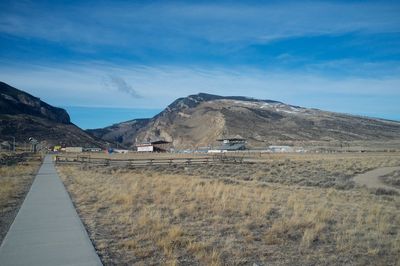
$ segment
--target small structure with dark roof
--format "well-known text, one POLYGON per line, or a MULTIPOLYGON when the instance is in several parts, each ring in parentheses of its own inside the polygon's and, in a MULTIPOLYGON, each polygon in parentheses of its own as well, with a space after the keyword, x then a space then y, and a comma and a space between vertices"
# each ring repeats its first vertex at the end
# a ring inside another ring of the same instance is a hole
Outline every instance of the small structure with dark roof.
POLYGON ((139 152, 166 152, 170 150, 171 146, 171 142, 166 141, 162 140, 158 140, 158 141, 149 142, 145 143, 141 143, 136 145, 138 153, 139 152))
POLYGON ((245 145, 246 143, 246 139, 238 135, 230 137, 224 137, 217 140, 218 141, 222 142, 221 146, 218 147, 214 150, 225 151, 235 151, 244 150, 246 149, 245 145))

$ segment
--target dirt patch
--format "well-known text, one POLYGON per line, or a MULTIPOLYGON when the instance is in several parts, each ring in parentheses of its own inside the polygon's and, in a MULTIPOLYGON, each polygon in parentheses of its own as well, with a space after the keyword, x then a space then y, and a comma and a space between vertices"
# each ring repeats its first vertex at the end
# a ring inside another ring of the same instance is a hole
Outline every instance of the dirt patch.
POLYGON ((378 168, 356 176, 354 177, 354 181, 358 184, 362 186, 366 186, 368 188, 380 191, 388 191, 392 190, 398 193, 400 192, 400 189, 387 182, 382 181, 385 180, 389 180, 394 181, 396 180, 395 176, 394 178, 390 178, 392 173, 396 171, 400 171, 400 166, 396 166, 398 167, 388 167, 378 168))

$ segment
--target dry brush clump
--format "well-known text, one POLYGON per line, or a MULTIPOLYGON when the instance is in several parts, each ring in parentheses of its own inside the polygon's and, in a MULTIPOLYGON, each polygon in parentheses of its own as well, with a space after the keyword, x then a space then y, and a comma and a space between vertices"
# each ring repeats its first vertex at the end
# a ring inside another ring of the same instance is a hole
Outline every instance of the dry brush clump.
POLYGON ((120 264, 152 265, 157 264, 180 265, 227 265, 266 264, 270 265, 319 264, 393 265, 399 261, 400 247, 400 225, 392 222, 400 220, 400 196, 376 196, 364 189, 340 190, 325 188, 261 183, 257 180, 237 181, 199 176, 190 171, 190 175, 179 173, 168 174, 147 170, 132 170, 112 168, 82 168, 71 166, 59 166, 59 171, 97 248, 105 265, 120 264))
POLYGON ((400 170, 398 170, 386 175, 381 177, 382 181, 387 184, 395 187, 400 188, 400 170))
POLYGON ((20 187, 21 186, 31 182, 38 168, 39 163, 35 163, 31 164, 22 164, 7 166, 0 166, 0 205, 2 206, 1 210, 5 210, 4 209, 12 198, 16 196, 20 187))

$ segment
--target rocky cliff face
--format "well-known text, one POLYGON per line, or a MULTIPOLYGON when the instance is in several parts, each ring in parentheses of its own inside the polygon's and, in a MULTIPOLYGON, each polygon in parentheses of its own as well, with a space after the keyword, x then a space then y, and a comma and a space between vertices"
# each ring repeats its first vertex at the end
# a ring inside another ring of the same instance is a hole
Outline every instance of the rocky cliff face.
POLYGON ((247 139, 250 146, 264 146, 269 143, 289 142, 334 141, 345 141, 400 140, 400 122, 336 113, 290 105, 275 101, 254 99, 243 97, 226 97, 201 93, 199 94, 177 99, 158 115, 141 124, 140 128, 121 130, 114 138, 121 133, 132 136, 132 143, 161 139, 172 141, 176 148, 192 148, 213 145, 216 139, 226 136, 239 135, 247 139))
POLYGON ((32 137, 40 141, 44 141, 49 145, 59 144, 63 143, 69 146, 88 146, 105 147, 105 142, 90 135, 78 127, 71 123, 68 113, 63 109, 54 107, 27 93, 12 87, 0 81, 0 141, 9 141, 14 137, 18 143, 28 142, 28 138, 32 137))
POLYGON ((31 95, 25 92, 12 87, 5 83, 0 82, 0 114, 17 115, 25 114, 40 117, 56 122, 66 124, 70 124, 70 118, 68 114, 65 110, 60 108, 54 107, 42 101, 38 98, 31 95))

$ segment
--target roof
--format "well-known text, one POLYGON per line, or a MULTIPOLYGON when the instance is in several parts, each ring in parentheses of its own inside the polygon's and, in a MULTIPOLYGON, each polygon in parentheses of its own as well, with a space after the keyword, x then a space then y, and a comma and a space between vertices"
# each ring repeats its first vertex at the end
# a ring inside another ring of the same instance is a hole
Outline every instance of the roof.
POLYGON ((152 146, 152 143, 139 143, 134 146, 138 147, 151 146, 152 146))
POLYGON ((245 149, 245 144, 243 143, 238 143, 230 145, 223 144, 225 145, 220 145, 222 146, 215 148, 218 150, 241 150, 245 149))
POLYGON ((216 140, 219 141, 229 140, 232 141, 245 141, 246 139, 239 135, 234 135, 236 136, 228 136, 222 137, 216 140))
POLYGON ((151 142, 152 145, 157 144, 165 144, 172 143, 167 141, 161 140, 157 140, 159 141, 155 141, 151 142))
POLYGON ((172 143, 167 141, 161 140, 157 140, 159 141, 155 141, 143 143, 139 143, 134 146, 140 147, 143 146, 150 146, 160 144, 167 144, 172 143))

